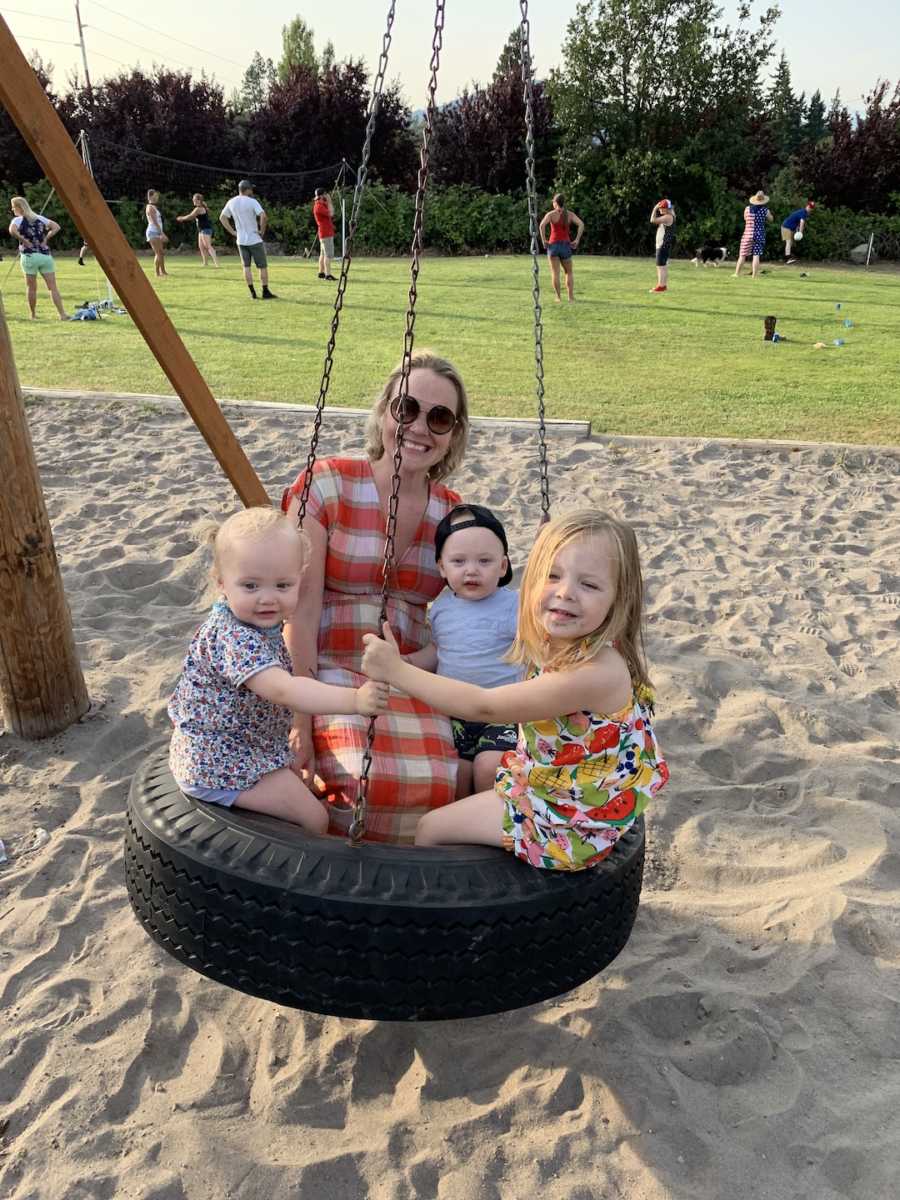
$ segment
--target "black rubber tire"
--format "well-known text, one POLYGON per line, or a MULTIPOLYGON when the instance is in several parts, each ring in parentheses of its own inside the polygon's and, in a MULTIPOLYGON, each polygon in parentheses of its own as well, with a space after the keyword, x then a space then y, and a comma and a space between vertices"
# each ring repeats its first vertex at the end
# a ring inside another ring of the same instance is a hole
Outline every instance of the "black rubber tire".
POLYGON ((171 777, 164 752, 148 758, 133 780, 129 798, 125 854, 126 884, 136 916, 153 939, 182 963, 223 984, 279 1004, 337 1016, 383 1020, 436 1020, 489 1014, 520 1007, 562 994, 595 975, 614 959, 626 943, 635 920, 642 881, 645 839, 642 819, 623 836, 608 859, 593 869, 575 874, 530 868, 502 851, 484 847, 415 848, 370 844, 354 848, 343 839, 315 836, 268 818, 200 803, 184 796, 171 777))

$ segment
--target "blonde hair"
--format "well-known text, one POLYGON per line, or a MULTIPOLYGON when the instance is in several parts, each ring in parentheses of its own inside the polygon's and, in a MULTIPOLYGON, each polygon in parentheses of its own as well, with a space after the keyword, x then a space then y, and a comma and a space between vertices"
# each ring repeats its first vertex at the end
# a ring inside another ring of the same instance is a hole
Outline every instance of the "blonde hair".
POLYGON ((199 540, 212 548, 213 555, 203 600, 208 601, 219 594, 219 582, 222 572, 222 558, 237 541, 261 541, 275 533, 281 533, 296 539, 300 570, 305 567, 308 557, 309 543, 308 538, 291 517, 277 509, 263 506, 258 506, 241 510, 220 523, 213 521, 204 522, 198 531, 199 540))
MULTIPOLYGON (((429 480, 438 481, 450 475, 462 461, 465 453, 469 426, 467 393, 461 377, 454 365, 427 348, 413 352, 409 370, 429 370, 452 383, 457 395, 457 421, 451 433, 448 451, 442 460, 429 470, 429 480)), ((402 373, 402 362, 394 370, 388 378, 367 420, 365 430, 365 453, 371 463, 382 458, 385 453, 382 434, 383 418, 389 402, 393 397, 402 373)))
POLYGON ((152 188, 147 190, 147 203, 154 203, 151 197, 155 197, 158 199, 160 194, 158 190, 152 188))
POLYGON ((30 222, 34 221, 38 215, 32 209, 27 199, 21 196, 15 196, 11 198, 11 206, 20 210, 20 215, 30 222))
POLYGON ((192 194, 192 200, 195 205, 199 202, 205 205, 203 194, 199 193, 192 194))
POLYGON ((643 646, 642 629, 643 590, 638 546, 634 532, 627 523, 607 511, 579 510, 556 518, 541 528, 522 576, 517 636, 508 655, 509 661, 552 670, 570 669, 592 660, 606 644, 613 644, 627 664, 634 688, 651 687, 643 646), (602 625, 586 637, 557 649, 550 642, 540 619, 542 593, 557 557, 563 548, 575 541, 604 536, 611 546, 616 563, 616 583, 614 600, 602 625))

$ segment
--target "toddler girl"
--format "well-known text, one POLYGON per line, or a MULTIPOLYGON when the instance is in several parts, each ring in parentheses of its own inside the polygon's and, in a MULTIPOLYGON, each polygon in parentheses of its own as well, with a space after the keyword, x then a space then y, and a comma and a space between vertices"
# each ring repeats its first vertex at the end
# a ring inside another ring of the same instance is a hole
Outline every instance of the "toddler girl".
POLYGON ((539 534, 523 575, 517 638, 509 657, 527 666, 530 676, 523 682, 489 689, 427 673, 400 658, 388 625, 383 640, 367 634, 363 670, 372 677, 386 681, 443 712, 492 723, 515 721, 520 725, 517 748, 504 754, 493 789, 429 812, 419 823, 415 841, 421 845, 472 843, 502 846, 537 868, 579 870, 600 863, 669 777, 653 732, 651 693, 641 640, 642 586, 637 542, 629 525, 606 513, 584 510, 549 522, 539 534))
POLYGON ((311 832, 325 833, 329 819, 323 805, 289 768, 294 756, 287 742, 294 713, 376 715, 386 710, 389 688, 371 681, 358 689, 333 686, 291 674, 292 663, 282 636, 282 623, 296 611, 306 554, 306 539, 290 518, 274 509, 250 508, 227 519, 213 536, 214 559, 211 575, 221 596, 192 640, 168 711, 175 727, 170 750, 170 767, 177 783, 185 794, 208 802, 245 808, 297 823, 311 832))

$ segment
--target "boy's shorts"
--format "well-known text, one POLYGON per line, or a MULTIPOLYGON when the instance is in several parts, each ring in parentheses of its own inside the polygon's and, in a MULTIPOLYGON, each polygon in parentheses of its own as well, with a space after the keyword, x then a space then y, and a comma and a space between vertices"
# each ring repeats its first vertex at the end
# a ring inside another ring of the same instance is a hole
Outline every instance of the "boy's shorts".
POLYGON ((518 739, 518 725, 495 725, 452 718, 451 723, 455 748, 460 759, 471 761, 480 753, 489 751, 504 752, 516 747, 518 739))

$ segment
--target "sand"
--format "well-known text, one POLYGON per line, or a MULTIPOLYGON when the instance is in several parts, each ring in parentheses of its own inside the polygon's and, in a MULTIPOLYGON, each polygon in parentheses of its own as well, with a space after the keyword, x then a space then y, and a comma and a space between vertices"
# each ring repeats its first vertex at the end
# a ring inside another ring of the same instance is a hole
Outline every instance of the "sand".
MULTIPOLYGON (((900 658, 900 453, 884 450, 590 438, 577 428, 552 438, 554 506, 608 503, 634 521, 642 546, 648 595, 649 649, 659 690, 658 728, 673 778, 649 812, 650 859, 638 921, 627 949, 604 974, 563 998, 511 1014, 460 1022, 397 1026, 313 1016, 242 996, 184 969, 152 944, 132 917, 122 881, 123 811, 135 766, 167 737, 166 702, 193 627, 206 563, 191 534, 198 515, 231 512, 234 495, 182 410, 149 401, 30 403, 29 416, 93 711, 83 722, 40 744, 0 735, 0 831, 10 859, 0 867, 0 1193, 4 1200, 231 1200, 492 1200, 546 1195, 554 1200, 879 1200, 896 1195, 900 1176, 900 908, 900 658)), ((523 563, 538 520, 538 482, 530 431, 478 428, 455 484, 464 495, 495 507, 507 524, 515 564, 523 563)), ((228 416, 273 497, 305 457, 309 414, 233 407, 228 416)), ((335 416, 322 440, 322 453, 358 451, 360 419, 335 416)))

